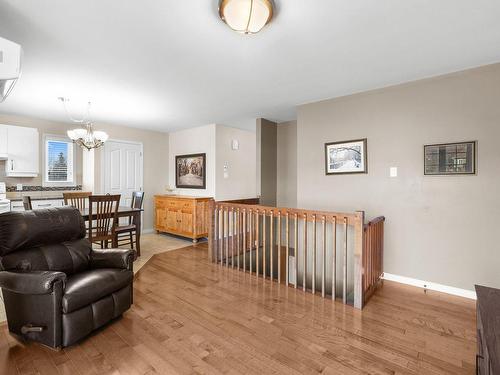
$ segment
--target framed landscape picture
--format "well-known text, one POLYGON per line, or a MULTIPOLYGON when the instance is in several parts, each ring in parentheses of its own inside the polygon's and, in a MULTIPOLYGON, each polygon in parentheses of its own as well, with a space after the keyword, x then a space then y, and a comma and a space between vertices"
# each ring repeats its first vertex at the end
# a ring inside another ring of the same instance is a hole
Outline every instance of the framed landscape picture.
POLYGON ((176 156, 176 188, 206 189, 206 153, 199 153, 201 154, 180 155, 176 156))
POLYGON ((470 142, 450 143, 444 144, 424 145, 424 175, 472 175, 476 174, 476 141, 468 141, 470 142))
POLYGON ((355 140, 339 142, 325 143, 325 175, 362 173, 367 173, 367 139, 358 139, 360 140, 355 140))

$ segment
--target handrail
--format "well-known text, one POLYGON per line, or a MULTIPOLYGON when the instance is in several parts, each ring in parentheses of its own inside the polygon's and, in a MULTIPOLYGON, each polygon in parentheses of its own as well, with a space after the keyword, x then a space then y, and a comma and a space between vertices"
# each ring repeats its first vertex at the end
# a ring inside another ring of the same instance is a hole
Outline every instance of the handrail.
POLYGON ((366 225, 365 223, 365 228, 369 226, 375 225, 376 224, 382 221, 385 221, 385 217, 383 216, 379 216, 369 221, 366 225))
POLYGON ((328 219, 343 217, 341 218, 347 217, 349 225, 353 225, 355 221, 359 220, 359 216, 355 213, 348 213, 328 211, 319 211, 303 209, 279 207, 266 206, 262 205, 244 204, 217 201, 213 203, 218 207, 237 208, 244 209, 268 214, 268 215, 272 213, 275 218, 280 212, 281 216, 287 213, 291 216, 295 215, 302 216, 307 215, 308 221, 313 221, 315 215, 317 217, 324 216, 328 219))

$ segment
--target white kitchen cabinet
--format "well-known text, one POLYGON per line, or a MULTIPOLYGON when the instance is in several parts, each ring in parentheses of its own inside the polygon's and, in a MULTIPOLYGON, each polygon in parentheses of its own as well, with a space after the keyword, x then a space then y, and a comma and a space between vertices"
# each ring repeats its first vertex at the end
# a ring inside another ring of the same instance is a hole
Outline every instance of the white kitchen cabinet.
POLYGON ((0 159, 6 159, 8 155, 7 148, 7 138, 8 140, 7 126, 3 125, 0 125, 0 159))
POLYGON ((39 134, 37 129, 24 127, 12 126, 7 126, 7 146, 6 177, 36 177, 39 173, 39 134))
POLYGON ((51 208, 56 207, 62 207, 63 205, 63 200, 59 199, 55 200, 32 200, 32 207, 34 210, 39 209, 51 208))
POLYGON ((11 205, 10 210, 13 211, 24 211, 24 206, 22 201, 11 201, 11 205))
MULTIPOLYGON (((61 207, 64 206, 64 201, 61 199, 52 199, 48 200, 44 199, 38 199, 34 198, 33 200, 32 198, 32 206, 33 210, 49 208, 57 207, 61 207)), ((24 206, 22 201, 14 200, 15 201, 11 201, 11 211, 24 211, 24 206)))

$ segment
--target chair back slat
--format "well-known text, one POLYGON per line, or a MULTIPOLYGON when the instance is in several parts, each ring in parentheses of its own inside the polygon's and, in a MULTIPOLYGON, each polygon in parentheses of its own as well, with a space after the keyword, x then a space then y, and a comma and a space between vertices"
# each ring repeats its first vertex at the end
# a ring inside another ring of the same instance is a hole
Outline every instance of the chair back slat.
POLYGON ((111 195, 93 195, 89 196, 89 238, 91 242, 94 241, 111 240, 113 236, 113 229, 117 222, 117 214, 121 195, 111 195))
POLYGON ((72 206, 80 210, 85 209, 86 209, 88 205, 89 197, 93 194, 90 192, 69 192, 67 193, 63 193, 64 206, 65 205, 67 205, 72 206))
MULTIPOLYGON (((131 208, 138 209, 142 209, 144 198, 144 192, 142 191, 136 191, 132 193, 132 195, 131 208)), ((129 224, 135 224, 135 220, 134 217, 130 217, 129 220, 129 224)))

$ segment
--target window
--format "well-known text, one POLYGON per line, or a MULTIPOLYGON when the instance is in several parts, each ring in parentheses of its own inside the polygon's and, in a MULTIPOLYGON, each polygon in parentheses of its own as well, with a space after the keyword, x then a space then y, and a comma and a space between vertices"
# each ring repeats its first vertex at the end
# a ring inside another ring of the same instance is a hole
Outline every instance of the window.
POLYGON ((74 174, 74 144, 68 138, 53 136, 45 136, 44 153, 44 186, 64 186, 75 185, 74 174))

